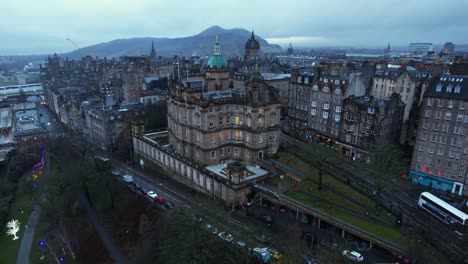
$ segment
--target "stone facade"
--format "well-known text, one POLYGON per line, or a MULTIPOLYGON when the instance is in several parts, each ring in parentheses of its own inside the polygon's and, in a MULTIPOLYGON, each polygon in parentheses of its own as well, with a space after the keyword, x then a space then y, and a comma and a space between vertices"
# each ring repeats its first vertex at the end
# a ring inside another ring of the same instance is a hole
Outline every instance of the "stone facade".
POLYGON ((359 158, 362 153, 366 153, 361 149, 370 148, 376 144, 398 144, 399 139, 404 108, 404 104, 402 103, 398 94, 394 93, 388 98, 358 97, 351 96, 351 97, 344 99, 342 108, 343 118, 340 128, 340 142, 342 142, 343 150, 346 155, 359 158))
MULTIPOLYGON (((263 77, 258 72, 252 75, 245 85, 245 91, 234 90, 230 86, 229 73, 224 63, 213 63, 223 61, 217 57, 209 67, 205 75, 191 76, 189 80, 174 81, 170 90, 168 105, 168 121, 169 143, 177 153, 186 159, 194 161, 204 165, 217 164, 225 160, 238 160, 253 163, 259 158, 276 153, 279 146, 279 132, 280 102, 277 90, 263 81, 263 77)), ((215 47, 214 57, 220 56, 219 46, 215 47)))
POLYGON ((446 75, 442 75, 431 83, 424 97, 419 118, 419 129, 416 140, 410 171, 412 181, 419 184, 429 186, 433 188, 458 194, 468 195, 468 176, 467 172, 468 150, 468 85, 468 76, 446 75))

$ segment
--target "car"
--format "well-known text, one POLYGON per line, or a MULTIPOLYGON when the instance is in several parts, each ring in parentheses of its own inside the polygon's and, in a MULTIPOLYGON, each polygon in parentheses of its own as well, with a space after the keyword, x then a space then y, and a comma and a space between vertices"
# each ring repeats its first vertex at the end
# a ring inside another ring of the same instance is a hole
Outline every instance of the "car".
POLYGON ((214 235, 218 235, 220 231, 219 232, 218 228, 213 228, 212 233, 214 235))
POLYGON ((312 259, 313 258, 304 254, 301 254, 301 255, 303 258, 306 264, 314 264, 314 260, 312 259))
POLYGON ((155 199, 158 195, 153 191, 148 191, 147 194, 150 198, 155 199))
POLYGON ((140 191, 142 194, 146 194, 150 191, 145 187, 141 186, 140 191))
POLYGON ((209 224, 204 225, 203 228, 208 231, 212 231, 214 228, 214 226, 208 223, 209 224))
POLYGON ((133 182, 133 177, 129 175, 123 175, 122 179, 123 179, 124 182, 129 184, 133 182))
POLYGON ((279 259, 281 258, 281 254, 278 250, 274 248, 269 247, 268 246, 267 251, 270 253, 271 257, 276 258, 274 259, 279 259))
POLYGON ((159 196, 155 198, 154 201, 155 202, 162 205, 163 203, 164 205, 166 201, 163 197, 159 196))
POLYGON ((192 220, 199 223, 202 222, 202 218, 198 215, 196 214, 192 214, 192 220))
POLYGON ((164 204, 164 207, 168 209, 173 209, 174 208, 174 204, 170 201, 166 201, 164 204))
POLYGON ((335 249, 339 246, 338 245, 336 242, 332 241, 326 241, 324 240, 320 242, 320 245, 327 247, 331 249, 335 249))
POLYGON ((354 261, 358 262, 362 262, 364 259, 364 257, 359 253, 355 251, 345 250, 342 252, 342 256, 343 256, 354 261))
POLYGON ((249 250, 249 254, 250 254, 263 263, 269 263, 269 262, 271 258, 270 253, 264 248, 250 248, 249 250))
POLYGON ((118 170, 112 170, 111 173, 115 176, 119 176, 120 175, 120 171, 118 170))
POLYGON ((280 211, 280 213, 285 214, 288 212, 286 208, 281 208, 280 211))
POLYGON ((238 248, 245 248, 246 246, 245 242, 244 242, 240 240, 236 240, 232 242, 232 245, 238 248))
POLYGON ((234 239, 232 235, 226 232, 220 232, 218 235, 218 237, 225 241, 226 242, 231 243, 234 239))
POLYGON ((271 216, 263 215, 265 216, 261 216, 260 219, 260 220, 264 222, 269 226, 273 223, 273 218, 271 216))
POLYGON ((140 190, 142 186, 138 183, 134 182, 134 186, 135 190, 140 190))
POLYGON ((249 207, 253 205, 255 202, 254 200, 247 200, 244 204, 245 207, 249 207))

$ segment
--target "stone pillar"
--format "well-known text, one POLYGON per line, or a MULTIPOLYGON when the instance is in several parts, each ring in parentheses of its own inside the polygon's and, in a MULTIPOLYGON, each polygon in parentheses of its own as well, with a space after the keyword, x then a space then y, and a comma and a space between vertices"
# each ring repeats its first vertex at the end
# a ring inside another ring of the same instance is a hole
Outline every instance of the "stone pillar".
POLYGON ((342 229, 342 238, 346 237, 345 236, 345 231, 346 230, 342 229))

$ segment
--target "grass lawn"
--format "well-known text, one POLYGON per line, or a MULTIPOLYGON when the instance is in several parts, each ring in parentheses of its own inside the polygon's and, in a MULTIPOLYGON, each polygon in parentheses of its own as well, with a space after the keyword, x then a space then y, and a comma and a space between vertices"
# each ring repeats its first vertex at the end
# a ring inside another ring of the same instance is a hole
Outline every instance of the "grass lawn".
POLYGON ((23 233, 25 230, 25 225, 30 217, 35 200, 33 197, 32 193, 28 193, 24 188, 18 187, 14 200, 11 205, 9 215, 9 221, 13 219, 17 219, 20 224, 20 229, 16 236, 20 237, 16 240, 12 240, 13 236, 9 235, 7 237, 6 232, 0 233, 0 244, 1 254, 0 263, 3 264, 3 263, 7 264, 16 263, 17 254, 21 241, 23 233))
POLYGON ((317 202, 311 202, 309 197, 301 193, 292 191, 287 194, 288 198, 289 197, 297 200, 305 204, 311 205, 316 209, 323 212, 335 217, 341 220, 382 238, 397 244, 405 248, 408 248, 408 242, 407 238, 402 235, 398 230, 378 224, 350 214, 337 209, 325 204, 317 202))

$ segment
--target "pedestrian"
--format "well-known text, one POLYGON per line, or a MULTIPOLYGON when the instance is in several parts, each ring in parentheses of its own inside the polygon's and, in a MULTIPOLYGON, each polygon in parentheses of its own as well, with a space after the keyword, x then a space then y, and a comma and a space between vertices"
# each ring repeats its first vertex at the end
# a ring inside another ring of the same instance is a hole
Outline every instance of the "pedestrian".
POLYGON ((27 231, 29 226, 27 224, 26 223, 25 228, 27 231))

